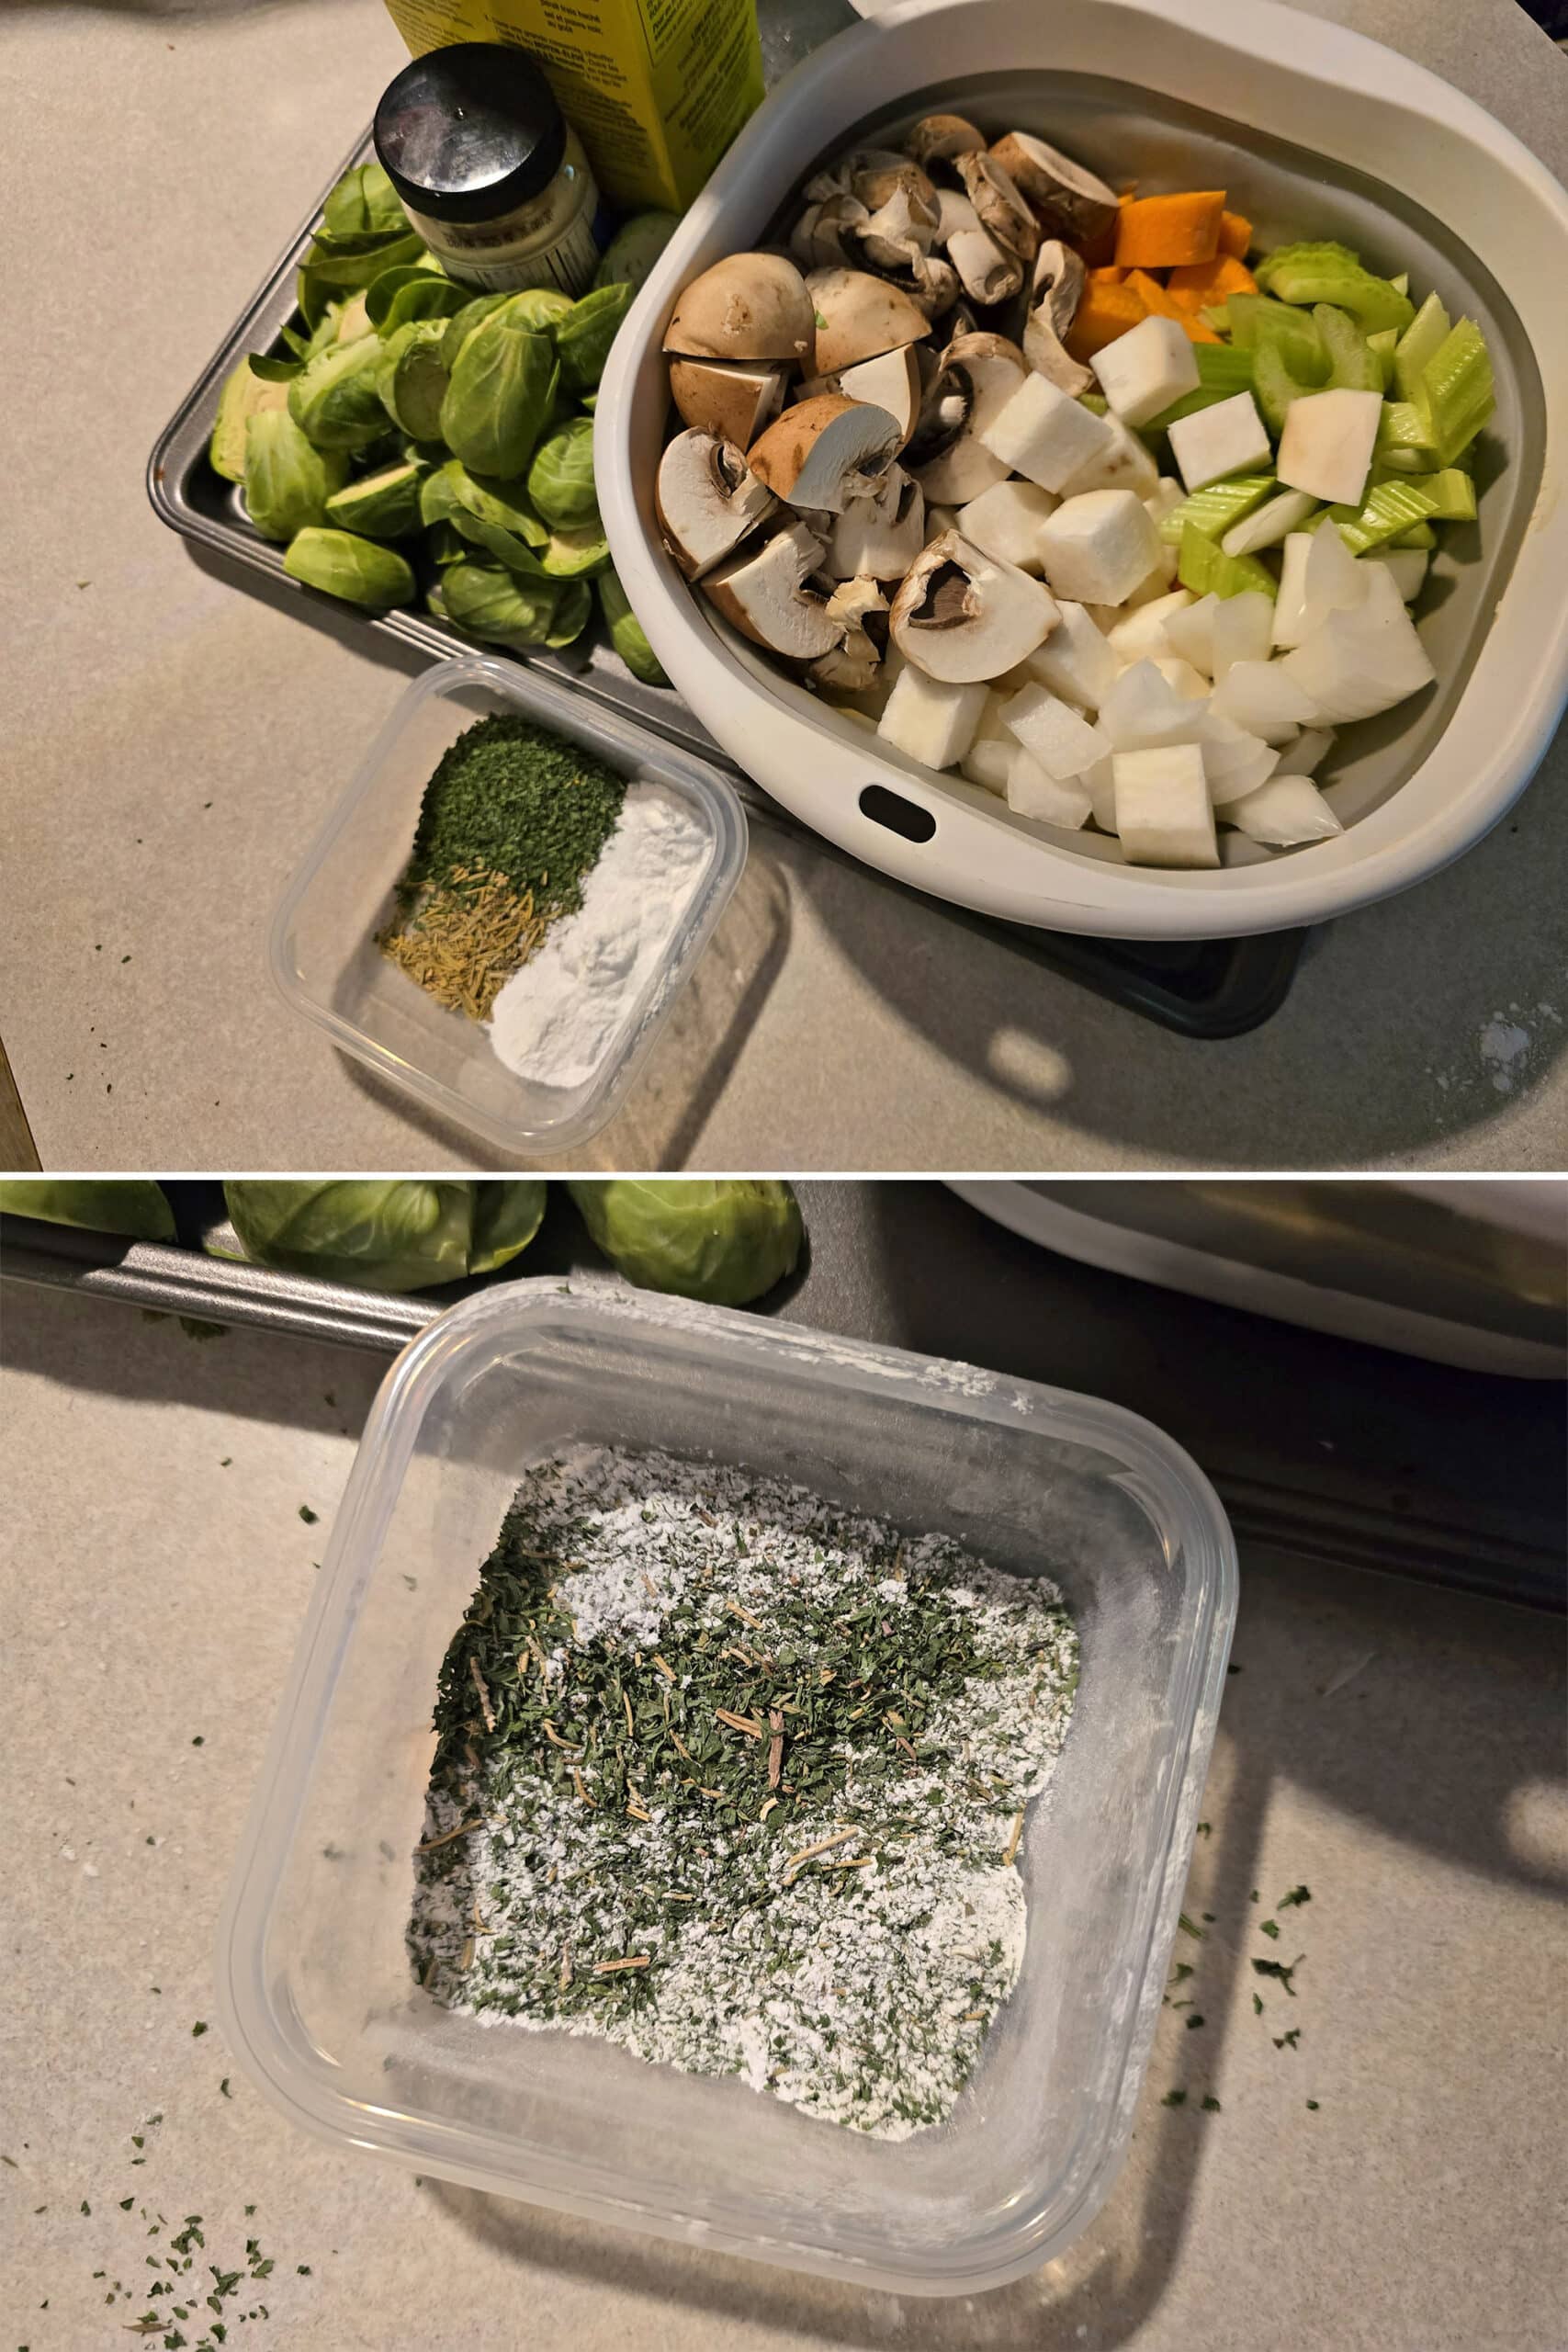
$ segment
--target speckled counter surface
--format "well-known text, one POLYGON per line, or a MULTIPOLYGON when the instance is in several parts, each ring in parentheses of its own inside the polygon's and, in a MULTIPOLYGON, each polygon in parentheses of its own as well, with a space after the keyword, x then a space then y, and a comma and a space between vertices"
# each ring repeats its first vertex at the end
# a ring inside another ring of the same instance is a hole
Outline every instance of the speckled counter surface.
MULTIPOLYGON (((428 1125, 288 1011, 265 975, 265 927, 283 885, 407 674, 348 623, 335 630, 240 591, 153 519, 141 486, 147 450, 351 139, 403 53, 379 0, 121 4, 13 6, 0 13, 0 70, 8 95, 8 252, 21 277, 7 356, 6 563, 0 570, 0 636, 6 661, 0 802, 10 879, 0 950, 0 1027, 46 1167, 440 1166, 487 1162, 468 1136, 428 1125)), ((1568 758, 1562 738, 1523 804, 1463 865, 1397 901, 1340 922, 1318 939, 1283 1012, 1253 1035, 1218 1046, 1179 1041, 799 844, 761 831, 745 886, 688 1003, 594 1159, 623 1166, 1091 1170, 1202 1166, 1558 1168, 1568 1155, 1568 1036, 1562 883, 1568 862, 1568 758)), ((1568 175, 1568 65, 1511 0, 1333 0, 1325 12, 1420 57, 1469 91, 1568 175)))
POLYGON ((1564 1890, 1568 1885, 1560 1627, 1508 1608, 1258 1554, 1243 1561, 1243 1602, 1186 1907, 1204 1939, 1177 1938, 1195 2007, 1162 2015, 1128 2164, 1098 2219, 1060 2261, 993 2296, 939 2303, 863 2293, 468 2193, 303 2136, 253 2090, 212 2021, 215 1920, 265 1741, 379 1365, 362 1356, 248 1332, 203 1342, 107 1302, 6 1288, 0 1412, 8 1444, 0 1613, 6 1633, 8 1803, 0 1824, 7 1995, 0 2153, 0 2343, 40 2352, 104 2352, 147 2304, 150 2253, 200 2214, 197 2267, 243 2267, 247 2237, 276 2267, 227 2306, 230 2352, 1557 2352, 1562 2344, 1564 1890), (1254 2014, 1252 1958, 1301 1955, 1296 1996, 1254 2014), (1261 1911, 1299 1883, 1312 1891, 1273 1945, 1257 1932, 1261 1911))

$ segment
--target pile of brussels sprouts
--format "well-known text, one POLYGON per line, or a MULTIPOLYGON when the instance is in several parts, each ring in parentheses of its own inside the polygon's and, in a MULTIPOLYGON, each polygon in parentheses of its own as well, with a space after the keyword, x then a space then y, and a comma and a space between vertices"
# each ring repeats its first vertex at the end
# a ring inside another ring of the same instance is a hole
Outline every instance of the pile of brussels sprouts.
POLYGON ((263 537, 287 544, 284 570, 306 585, 378 612, 416 601, 479 640, 509 648, 564 647, 589 624, 595 583, 611 643, 637 678, 667 683, 613 572, 593 486, 592 413, 609 346, 669 226, 631 223, 606 255, 594 288, 577 301, 555 288, 479 294, 449 278, 412 229, 386 173, 373 161, 352 168, 333 189, 299 274, 297 321, 282 329, 283 354, 247 356, 224 386, 209 450, 215 470, 241 485, 247 516, 263 537))

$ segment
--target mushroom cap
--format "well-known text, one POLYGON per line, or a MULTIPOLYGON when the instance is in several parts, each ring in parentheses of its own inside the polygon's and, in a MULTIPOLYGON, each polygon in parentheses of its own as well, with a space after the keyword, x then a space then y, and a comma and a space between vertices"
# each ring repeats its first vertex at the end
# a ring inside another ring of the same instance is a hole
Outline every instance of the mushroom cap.
POLYGON ((856 363, 923 338, 929 331, 929 319, 906 292, 870 272, 832 267, 811 271, 803 285, 816 319, 813 373, 832 375, 856 363))
POLYGON ((1094 382, 1093 372, 1070 356, 1064 346, 1085 288, 1087 272, 1082 257, 1060 241, 1043 242, 1033 267, 1030 309, 1023 326, 1022 347, 1029 365, 1074 398, 1094 382))
POLYGON ((745 550, 704 581, 703 589, 724 616, 754 642, 791 660, 807 662, 818 660, 840 644, 842 625, 829 616, 827 599, 807 584, 821 555, 821 542, 795 518, 755 548, 745 550))
POLYGON ((750 251, 727 256, 691 282, 678 299, 664 336, 663 349, 682 355, 734 361, 759 360, 805 361, 810 358, 814 331, 812 300, 799 269, 783 254, 750 251))
POLYGON ((674 437, 662 454, 655 481, 655 510, 662 534, 680 570, 689 579, 697 579, 726 557, 767 517, 776 504, 772 492, 749 469, 742 450, 708 432, 691 428, 674 437))
POLYGON ((1033 261, 1041 233, 1035 217, 1023 195, 994 153, 964 153, 956 158, 955 167, 983 226, 1003 246, 1025 264, 1033 261))
POLYGON ((994 143, 989 152, 1032 208, 1047 234, 1068 238, 1079 243, 1093 241, 1115 220, 1119 208, 1115 192, 1101 179, 1033 134, 1013 130, 994 143))
POLYGON ((905 140, 906 152, 921 165, 952 159, 964 153, 984 150, 987 144, 984 135, 966 119, 952 114, 934 114, 921 119, 911 130, 905 140))
POLYGON ((909 570, 894 600, 889 619, 892 639, 908 661, 932 677, 949 684, 974 684, 999 677, 1036 650, 1054 628, 1060 613, 1050 593, 1022 571, 987 555, 955 530, 934 538, 909 570))
POLYGON ((808 203, 795 225, 789 240, 791 254, 804 270, 837 265, 852 266, 859 251, 858 233, 872 219, 867 208, 850 193, 840 192, 821 200, 808 203))
POLYGON ((1007 249, 985 227, 969 198, 959 190, 943 189, 941 199, 941 238, 970 299, 985 308, 1008 300, 1019 292, 1023 283, 1023 264, 1017 254, 1007 249))
POLYGON ((675 407, 686 425, 716 434, 724 441, 747 449, 779 412, 787 379, 787 369, 780 363, 729 363, 672 356, 669 368, 670 390, 675 407))
POLYGON ((789 504, 838 514, 854 498, 866 496, 878 482, 900 441, 897 419, 877 406, 827 392, 798 402, 787 409, 750 448, 747 461, 755 476, 789 504))
POLYGON ((931 456, 910 466, 929 502, 960 506, 1007 477, 1010 468, 986 447, 978 436, 1025 379, 1028 369, 1021 349, 1006 338, 986 331, 955 336, 942 355, 935 382, 928 390, 913 447, 919 448, 925 418, 954 394, 964 402, 960 422, 949 438, 940 440, 931 456))

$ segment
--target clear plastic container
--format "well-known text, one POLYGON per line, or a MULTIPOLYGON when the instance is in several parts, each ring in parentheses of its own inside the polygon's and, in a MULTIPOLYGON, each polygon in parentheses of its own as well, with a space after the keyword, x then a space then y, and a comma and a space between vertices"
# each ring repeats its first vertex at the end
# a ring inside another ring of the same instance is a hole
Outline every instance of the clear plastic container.
POLYGON ((269 936, 270 968, 289 1002, 352 1053, 430 1109, 469 1128, 509 1154, 570 1150, 596 1134, 616 1112, 739 878, 746 856, 746 820, 738 795, 719 771, 603 705, 589 702, 541 673, 477 655, 442 662, 416 681, 402 697, 297 873, 276 913, 269 936), (520 715, 574 741, 627 777, 658 782, 681 797, 707 831, 711 844, 693 897, 668 948, 592 1078, 574 1089, 547 1088, 514 1075, 493 1052, 485 1026, 441 1006, 377 950, 374 936, 392 914, 392 889, 409 856, 424 786, 451 741, 478 718, 498 713, 520 715))
POLYGON ((1212 1488, 1168 1438, 1121 1408, 958 1365, 609 1286, 587 1291, 525 1279, 469 1297, 415 1339, 389 1373, 367 1426, 254 1801, 219 1935, 219 2002, 233 2050, 262 2089, 291 2117, 333 2141, 381 2150, 420 2172, 699 2244, 908 2293, 971 2293, 1023 2274, 1065 2246, 1104 2199, 1124 2152, 1162 1991, 1215 1723, 1236 1601, 1235 1547, 1212 1488), (893 2144, 814 2120, 745 2086, 645 2064, 608 2041, 489 2025, 446 2011, 414 1985, 404 1942, 434 1738, 429 1723, 438 1668, 524 1466, 569 1441, 661 1446, 784 1476, 915 1529, 952 1532, 1005 1566, 1059 1579, 1077 1616, 1082 1673, 1072 1725, 1051 1786, 1029 1811, 1021 1852, 1030 1917, 1022 1974, 949 2122, 893 2144))

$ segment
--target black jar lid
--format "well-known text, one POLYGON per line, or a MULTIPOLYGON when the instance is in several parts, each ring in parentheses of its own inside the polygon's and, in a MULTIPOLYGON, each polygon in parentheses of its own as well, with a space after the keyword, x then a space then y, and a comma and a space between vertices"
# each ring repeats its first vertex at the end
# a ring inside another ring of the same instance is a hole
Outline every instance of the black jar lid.
POLYGON ((389 86, 378 107, 373 128, 376 151, 403 204, 437 220, 476 222, 498 218, 545 190, 556 176, 565 154, 567 127, 545 76, 521 50, 510 44, 476 42, 442 47, 413 60, 389 86))

